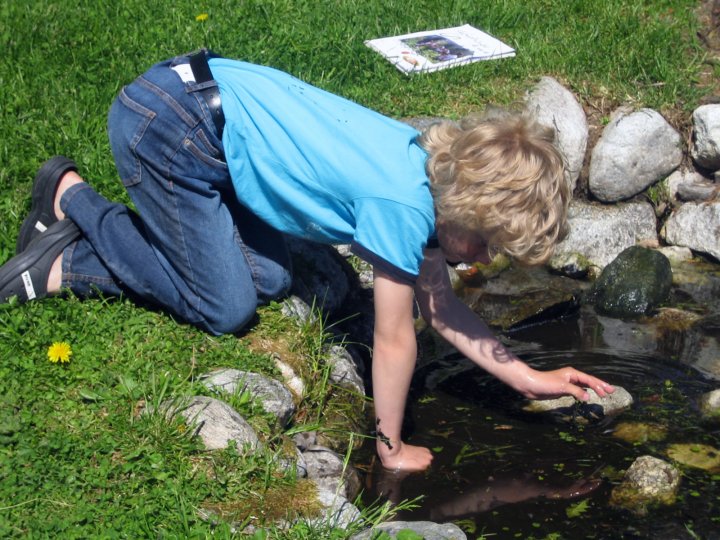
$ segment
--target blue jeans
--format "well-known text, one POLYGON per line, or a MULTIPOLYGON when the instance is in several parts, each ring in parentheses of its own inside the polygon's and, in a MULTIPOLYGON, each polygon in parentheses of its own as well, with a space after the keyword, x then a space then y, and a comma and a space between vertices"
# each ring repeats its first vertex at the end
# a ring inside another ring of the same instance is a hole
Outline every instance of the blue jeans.
POLYGON ((283 234, 267 225, 237 201, 224 157, 222 142, 217 136, 207 105, 197 90, 216 83, 184 83, 170 67, 188 61, 183 56, 154 66, 122 91, 112 106, 108 121, 110 142, 118 171, 137 212, 121 204, 109 202, 86 184, 79 184, 66 191, 61 200, 61 209, 81 228, 82 238, 64 251, 63 258, 63 285, 79 296, 124 294, 158 305, 179 318, 214 334, 231 333, 240 329, 253 317, 257 304, 282 296, 291 286, 290 260, 283 234))

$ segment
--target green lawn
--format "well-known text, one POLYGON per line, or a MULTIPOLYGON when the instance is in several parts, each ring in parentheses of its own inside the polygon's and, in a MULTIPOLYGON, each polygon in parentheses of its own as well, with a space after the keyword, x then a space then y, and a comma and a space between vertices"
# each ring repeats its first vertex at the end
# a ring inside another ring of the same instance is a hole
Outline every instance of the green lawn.
MULTIPOLYGON (((306 0, 190 1, 124 0, 120 2, 9 0, 0 5, 0 262, 12 257, 18 228, 30 205, 29 188, 38 165, 58 152, 76 159, 81 173, 106 197, 127 201, 114 169, 105 131, 106 113, 119 88, 155 62, 205 45, 224 55, 274 66, 394 117, 463 115, 489 103, 511 105, 542 75, 553 75, 574 91, 584 103, 605 113, 622 102, 688 114, 707 90, 698 86, 704 58, 692 13, 699 2, 686 0, 550 0, 446 1, 306 0), (408 78, 362 44, 364 39, 462 24, 479 26, 517 49, 517 57, 408 78)), ((176 423, 135 415, 138 404, 197 390, 193 377, 217 365, 273 372, 268 357, 251 352, 236 336, 213 338, 162 315, 123 301, 52 300, 21 306, 0 306, 0 537, 205 537, 214 527, 198 519, 195 509, 203 503, 231 502, 248 492, 295 487, 294 478, 268 469, 266 455, 245 459, 232 449, 209 457, 176 423), (67 366, 48 362, 46 349, 56 340, 69 342, 74 352, 67 366)), ((307 409, 303 420, 312 423, 322 418, 323 411, 307 409)), ((271 308, 270 323, 255 331, 271 333, 273 324, 282 324, 271 308)), ((249 407, 244 410, 262 430, 266 420, 249 407)), ((287 535, 314 537, 300 527, 287 535)), ((268 428, 267 439, 277 441, 281 435, 268 428)), ((222 526, 214 531, 221 537, 229 531, 222 526)))

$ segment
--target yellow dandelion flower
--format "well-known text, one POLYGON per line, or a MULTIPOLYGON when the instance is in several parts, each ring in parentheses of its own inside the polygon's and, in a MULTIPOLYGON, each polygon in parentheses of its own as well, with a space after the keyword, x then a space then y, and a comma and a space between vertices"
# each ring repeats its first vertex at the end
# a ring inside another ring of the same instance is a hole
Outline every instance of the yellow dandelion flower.
POLYGON ((64 342, 54 342, 48 349, 47 355, 50 362, 55 363, 68 363, 72 355, 72 351, 69 343, 62 341, 64 342))
POLYGON ((209 16, 208 13, 199 13, 195 18, 196 21, 198 22, 202 22, 208 19, 209 16))

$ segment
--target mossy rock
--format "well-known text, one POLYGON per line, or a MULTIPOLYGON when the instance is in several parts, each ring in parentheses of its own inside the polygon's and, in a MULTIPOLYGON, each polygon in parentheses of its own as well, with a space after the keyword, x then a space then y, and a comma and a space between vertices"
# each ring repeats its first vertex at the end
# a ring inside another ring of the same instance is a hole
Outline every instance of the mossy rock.
POLYGON ((621 483, 612 490, 609 503, 612 507, 624 508, 639 516, 646 516, 650 508, 674 504, 681 480, 681 475, 675 467, 657 458, 647 455, 638 457, 626 472, 621 483))
POLYGON ((683 465, 708 471, 712 473, 716 473, 720 472, 720 451, 712 446, 701 444, 683 443, 685 444, 673 444, 668 447, 667 452, 669 457, 675 461, 683 465))
POLYGON ((604 269, 588 295, 587 300, 592 303, 600 313, 617 318, 634 317, 650 314, 668 299, 672 284, 672 272, 669 260, 661 252, 638 246, 633 246, 623 251, 604 269))
POLYGON ((664 440, 667 435, 667 428, 663 425, 639 422, 621 422, 616 427, 612 435, 616 438, 632 444, 636 444, 645 443, 651 441, 656 442, 664 440))

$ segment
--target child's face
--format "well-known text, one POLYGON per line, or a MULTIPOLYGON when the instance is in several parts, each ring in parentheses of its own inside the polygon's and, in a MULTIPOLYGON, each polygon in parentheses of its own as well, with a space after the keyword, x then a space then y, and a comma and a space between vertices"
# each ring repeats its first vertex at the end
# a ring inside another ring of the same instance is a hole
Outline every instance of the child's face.
POLYGON ((469 263, 478 262, 484 264, 488 264, 492 259, 488 251, 488 247, 484 239, 478 235, 446 225, 438 224, 437 229, 438 242, 447 260, 469 263))

